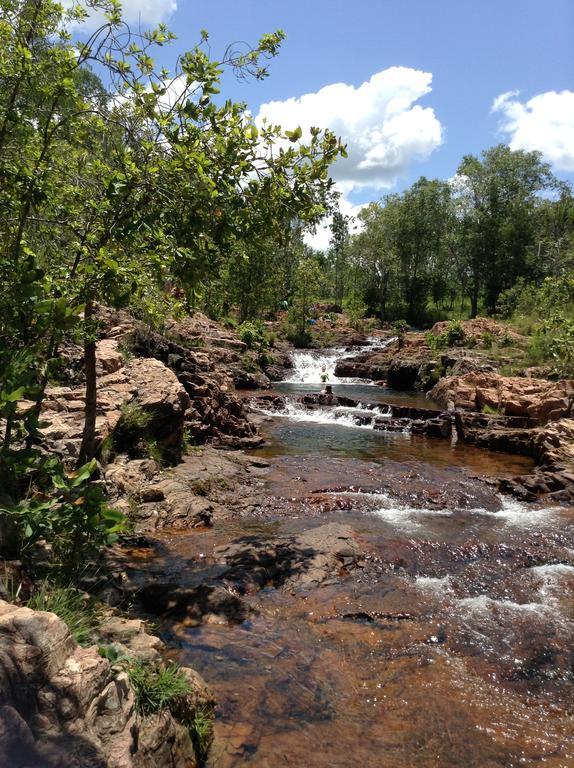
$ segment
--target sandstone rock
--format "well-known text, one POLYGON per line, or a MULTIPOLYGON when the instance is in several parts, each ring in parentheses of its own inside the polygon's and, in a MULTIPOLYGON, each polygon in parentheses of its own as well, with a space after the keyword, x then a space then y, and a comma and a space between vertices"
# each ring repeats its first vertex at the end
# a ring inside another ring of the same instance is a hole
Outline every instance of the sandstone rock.
POLYGON ((123 358, 118 348, 118 343, 117 339, 106 338, 97 342, 96 349, 96 369, 98 375, 111 374, 116 372, 123 367, 123 358))
POLYGON ((458 411, 455 417, 455 424, 458 436, 463 442, 496 451, 534 457, 536 453, 534 442, 536 432, 532 427, 528 418, 496 416, 458 411))
POLYGON ((268 389, 270 386, 270 380, 267 375, 261 372, 248 372, 240 368, 235 368, 233 371, 233 381, 236 389, 268 389))
POLYGON ((340 571, 355 568, 359 559, 358 546, 354 538, 352 527, 337 523, 330 523, 307 531, 297 536, 284 536, 270 540, 254 536, 241 539, 230 544, 215 549, 215 557, 229 567, 221 576, 235 584, 239 584, 244 591, 252 591, 253 587, 259 589, 270 584, 276 587, 284 584, 305 589, 323 583, 327 580, 339 575, 340 571))
POLYGON ((430 391, 429 396, 445 409, 452 410, 459 409, 464 410, 481 411, 486 407, 510 416, 524 416, 541 423, 567 416, 571 411, 574 400, 574 380, 564 380, 555 382, 539 379, 531 379, 504 377, 497 374, 479 373, 472 373, 461 377, 450 377, 443 379, 430 391))
MULTIPOLYGON (((35 611, 0 602, 0 765, 8 767, 35 768, 157 768, 198 765, 187 728, 176 719, 181 713, 166 712, 143 720, 136 714, 134 696, 125 673, 114 668, 92 648, 79 648, 63 622, 53 614, 35 611)), ((197 688, 183 705, 189 710, 203 701, 214 701, 196 673, 189 671, 190 679, 197 688)))
MULTIPOLYGON (((523 343, 525 339, 505 325, 489 318, 479 317, 469 320, 464 320, 460 322, 466 339, 473 339, 480 341, 485 334, 489 334, 499 340, 507 340, 512 344, 518 344, 523 343)), ((436 336, 440 335, 449 329, 450 321, 441 321, 436 323, 431 329, 431 333, 436 336)))

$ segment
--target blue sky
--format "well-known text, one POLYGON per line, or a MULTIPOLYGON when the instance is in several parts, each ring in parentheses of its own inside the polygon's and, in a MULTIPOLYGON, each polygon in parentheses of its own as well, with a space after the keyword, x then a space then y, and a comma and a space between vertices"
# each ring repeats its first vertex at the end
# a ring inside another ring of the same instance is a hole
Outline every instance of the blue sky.
POLYGON ((271 65, 271 75, 265 82, 245 83, 226 78, 225 96, 246 102, 254 115, 280 122, 287 128, 317 124, 334 129, 349 143, 351 159, 333 170, 349 207, 403 188, 420 176, 451 178, 464 153, 476 153, 503 140, 515 148, 540 149, 561 178, 574 180, 574 0, 337 0, 216 0, 123 0, 128 20, 134 21, 138 14, 145 24, 164 19, 179 38, 173 49, 165 51, 163 64, 196 42, 200 28, 208 29, 214 57, 235 40, 255 41, 261 34, 281 28, 288 34, 279 57, 271 65))

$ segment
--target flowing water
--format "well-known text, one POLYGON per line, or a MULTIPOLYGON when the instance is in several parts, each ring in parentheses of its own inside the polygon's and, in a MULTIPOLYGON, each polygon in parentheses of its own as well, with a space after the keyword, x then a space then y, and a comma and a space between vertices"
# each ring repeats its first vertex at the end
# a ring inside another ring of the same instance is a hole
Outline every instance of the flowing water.
POLYGON ((375 406, 308 411, 293 402, 280 414, 271 414, 263 429, 268 442, 253 455, 272 463, 265 480, 265 493, 283 501, 268 514, 238 517, 206 532, 167 536, 165 542, 177 570, 183 562, 213 567, 213 546, 242 536, 270 538, 333 522, 351 525, 365 555, 360 568, 307 591, 268 587, 250 597, 253 612, 242 622, 173 623, 167 625, 175 659, 198 669, 217 692, 219 706, 211 768, 295 766, 299 768, 408 768, 544 766, 562 768, 574 767, 574 516, 572 508, 530 506, 499 496, 489 479, 529 471, 530 460, 480 450, 451 441, 372 430, 372 418, 386 418, 389 403, 430 404, 417 396, 402 395, 366 383, 337 379, 332 371, 341 349, 326 354, 296 353, 293 377, 277 388, 289 394, 320 390, 320 370, 325 367, 336 392, 362 398, 375 406))

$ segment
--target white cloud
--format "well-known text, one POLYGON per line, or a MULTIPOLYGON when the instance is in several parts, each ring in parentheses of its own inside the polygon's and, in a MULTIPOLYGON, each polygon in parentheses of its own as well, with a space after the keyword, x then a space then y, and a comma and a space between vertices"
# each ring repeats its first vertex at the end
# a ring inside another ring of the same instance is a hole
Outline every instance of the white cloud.
POLYGON ((342 83, 328 85, 316 92, 283 101, 274 101, 262 105, 255 121, 260 125, 264 119, 287 129, 300 125, 303 130, 303 140, 308 137, 310 127, 330 128, 347 144, 349 158, 338 160, 332 170, 333 176, 345 193, 366 188, 384 190, 392 188, 412 163, 425 160, 443 141, 443 129, 432 108, 415 104, 419 99, 431 92, 432 74, 404 67, 392 67, 376 74, 358 87, 342 83))
POLYGON ((574 171, 574 92, 565 90, 560 92, 550 91, 537 95, 525 102, 519 100, 519 92, 515 91, 502 94, 495 99, 492 106, 492 112, 502 113, 501 131, 509 136, 509 146, 514 150, 541 151, 545 159, 560 171, 574 171))
MULTIPOLYGON (((331 229, 332 217, 324 217, 322 222, 316 228, 314 232, 309 232, 304 234, 304 239, 305 243, 316 250, 325 251, 329 249, 331 234, 331 229)), ((362 228, 358 219, 356 218, 361 210, 366 204, 360 204, 356 205, 347 200, 343 194, 339 200, 339 209, 342 214, 351 218, 350 227, 351 233, 356 233, 362 228)))
MULTIPOLYGON (((391 67, 376 74, 358 87, 342 83, 331 84, 315 92, 281 101, 274 101, 262 105, 255 119, 256 124, 261 125, 264 121, 290 130, 300 125, 303 131, 302 141, 308 140, 312 126, 331 130, 347 144, 348 158, 340 158, 330 171, 338 189, 341 193, 340 208, 345 215, 356 216, 363 206, 350 203, 349 194, 363 190, 378 193, 391 189, 407 172, 412 164, 426 160, 443 141, 443 128, 433 109, 415 104, 418 100, 431 92, 432 74, 406 67, 391 67)), ((328 218, 314 235, 307 235, 307 243, 324 251, 328 246, 330 235, 328 218)))
MULTIPOLYGON (((177 0, 122 0, 123 20, 135 28, 139 27, 150 28, 168 19, 177 9, 177 0)), ((94 30, 105 21, 104 13, 100 11, 92 11, 88 20, 77 27, 88 32, 94 30)), ((69 8, 75 5, 86 5, 79 0, 62 0, 63 7, 69 8)))

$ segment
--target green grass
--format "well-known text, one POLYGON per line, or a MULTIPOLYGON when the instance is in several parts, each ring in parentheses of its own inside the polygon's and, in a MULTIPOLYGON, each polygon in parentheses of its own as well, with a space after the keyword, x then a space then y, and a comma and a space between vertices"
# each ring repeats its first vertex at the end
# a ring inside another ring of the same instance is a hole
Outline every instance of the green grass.
POLYGON ((143 716, 154 714, 168 709, 170 704, 180 697, 190 694, 192 689, 187 678, 178 665, 174 664, 163 666, 157 666, 137 660, 130 663, 127 669, 129 680, 135 694, 137 711, 143 716))
POLYGON ((191 723, 188 725, 190 736, 192 740, 197 758, 200 765, 204 765, 207 759, 209 751, 213 738, 213 722, 214 716, 211 708, 198 708, 191 723))
POLYGON ((84 595, 73 587, 60 587, 44 582, 40 588, 35 590, 26 606, 34 610, 50 612, 55 614, 64 621, 76 641, 79 645, 88 646, 93 642, 94 629, 98 622, 98 613, 93 603, 85 599, 84 595))
POLYGON ((149 426, 152 419, 152 414, 143 410, 141 406, 136 402, 129 403, 125 403, 121 408, 121 420, 122 426, 126 431, 137 430, 142 430, 149 426))

